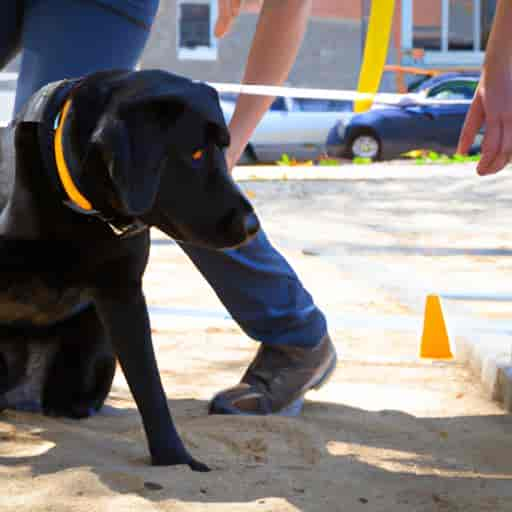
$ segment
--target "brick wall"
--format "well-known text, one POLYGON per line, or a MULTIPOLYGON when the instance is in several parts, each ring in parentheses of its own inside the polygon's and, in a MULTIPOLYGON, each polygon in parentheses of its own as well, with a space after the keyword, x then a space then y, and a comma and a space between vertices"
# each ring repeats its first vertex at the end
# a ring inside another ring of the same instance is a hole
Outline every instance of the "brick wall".
MULTIPOLYGON (((357 0, 313 0, 312 15, 316 17, 346 19, 351 19, 356 20, 361 18, 361 2, 357 0)), ((245 0, 243 5, 246 12, 257 12, 260 8, 262 4, 262 0, 245 0)))

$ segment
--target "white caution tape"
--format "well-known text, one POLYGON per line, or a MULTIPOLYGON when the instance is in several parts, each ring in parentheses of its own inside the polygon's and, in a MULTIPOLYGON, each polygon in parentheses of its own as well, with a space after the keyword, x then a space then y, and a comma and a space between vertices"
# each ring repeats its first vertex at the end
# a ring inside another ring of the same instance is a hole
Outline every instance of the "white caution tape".
POLYGON ((343 100, 352 101, 356 99, 373 99, 374 103, 387 104, 400 104, 404 105, 411 104, 437 105, 456 104, 470 104, 471 100, 463 99, 457 100, 429 99, 420 93, 409 93, 405 94, 389 93, 378 93, 374 95, 350 90, 317 89, 307 88, 284 87, 240 84, 209 82, 208 84, 220 92, 276 97, 277 96, 299 98, 343 100))
MULTIPOLYGON (((229 83, 208 82, 208 84, 220 92, 253 95, 268 96, 277 97, 275 96, 298 98, 333 100, 342 100, 353 101, 357 99, 373 99, 374 103, 385 104, 401 104, 405 105, 409 103, 431 105, 454 104, 470 104, 471 100, 464 99, 456 100, 428 99, 422 94, 409 93, 405 94, 391 93, 382 93, 372 94, 359 92, 352 90, 319 89, 315 88, 302 88, 278 86, 253 85, 229 83)), ((0 72, 0 81, 15 81, 18 77, 18 73, 0 72)))

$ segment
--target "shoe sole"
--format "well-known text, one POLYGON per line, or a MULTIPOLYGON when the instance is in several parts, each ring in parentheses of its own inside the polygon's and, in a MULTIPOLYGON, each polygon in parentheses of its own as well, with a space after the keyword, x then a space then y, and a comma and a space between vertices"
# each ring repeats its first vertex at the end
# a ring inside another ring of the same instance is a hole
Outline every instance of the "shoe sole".
POLYGON ((320 377, 304 390, 303 395, 279 411, 271 414, 278 416, 295 417, 300 415, 302 411, 305 399, 304 398, 305 394, 312 389, 318 390, 326 384, 332 376, 337 364, 337 356, 335 353, 334 357, 326 371, 320 377))

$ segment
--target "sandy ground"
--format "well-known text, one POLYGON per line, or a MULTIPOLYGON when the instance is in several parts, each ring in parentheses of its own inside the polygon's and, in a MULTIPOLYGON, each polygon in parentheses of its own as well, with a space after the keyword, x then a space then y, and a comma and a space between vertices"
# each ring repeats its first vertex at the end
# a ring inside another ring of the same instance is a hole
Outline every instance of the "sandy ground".
MULTIPOLYGON (((190 451, 214 469, 208 474, 196 474, 185 468, 150 468, 140 421, 122 375, 118 373, 107 407, 97 417, 78 422, 10 412, 0 415, 0 508, 1 512, 117 511, 242 511, 281 512, 298 511, 475 512, 512 510, 512 418, 487 399, 478 381, 460 361, 433 363, 417 359, 418 333, 401 327, 400 320, 421 321, 422 303, 409 299, 423 294, 426 282, 433 286, 455 287, 465 282, 476 286, 483 277, 490 291, 497 288, 511 269, 506 257, 482 255, 475 249, 505 247, 511 242, 507 229, 511 211, 504 198, 497 214, 496 194, 508 195, 506 183, 485 181, 485 186, 473 182, 471 176, 457 181, 447 178, 417 181, 383 180, 378 181, 245 183, 272 240, 284 253, 332 321, 331 331, 341 355, 337 371, 326 387, 309 395, 301 418, 244 418, 207 416, 207 402, 214 392, 237 381, 258 347, 225 317, 217 299, 177 246, 157 238, 145 284, 149 304, 161 312, 152 316, 158 359, 173 414, 190 451), (375 319, 382 315, 394 316, 397 326, 381 326, 375 319), (465 248, 453 254, 433 254, 435 248, 465 248), (350 318, 367 318, 367 322, 351 325, 350 318)), ((472 304, 467 318, 506 316, 506 312, 472 304)))

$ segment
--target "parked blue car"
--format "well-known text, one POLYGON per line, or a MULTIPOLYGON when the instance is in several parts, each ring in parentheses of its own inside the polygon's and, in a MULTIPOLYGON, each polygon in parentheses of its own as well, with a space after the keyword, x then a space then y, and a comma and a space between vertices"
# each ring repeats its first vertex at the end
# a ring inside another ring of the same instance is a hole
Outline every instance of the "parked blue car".
MULTIPOLYGON (((361 157, 376 160, 386 160, 396 158, 414 149, 426 149, 445 154, 455 154, 460 132, 479 80, 479 74, 463 74, 447 73, 424 81, 396 105, 375 105, 367 112, 353 115, 348 121, 339 120, 329 132, 326 144, 326 149, 329 156, 339 158, 348 158, 361 157), (459 103, 448 103, 426 104, 424 100, 464 100, 459 103)), ((472 152, 478 152, 480 135, 475 142, 472 152)))

